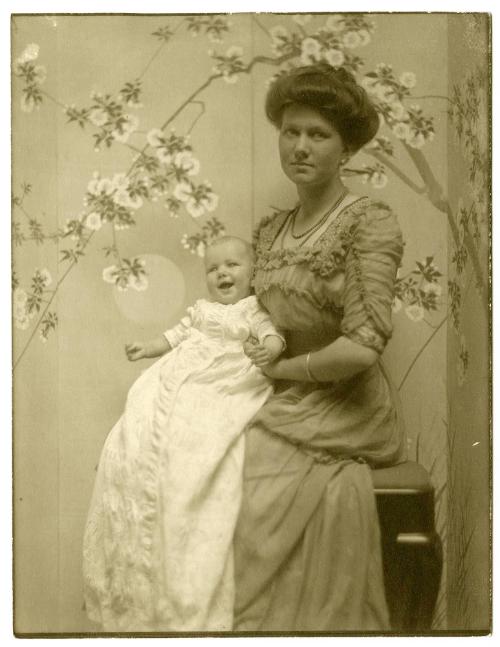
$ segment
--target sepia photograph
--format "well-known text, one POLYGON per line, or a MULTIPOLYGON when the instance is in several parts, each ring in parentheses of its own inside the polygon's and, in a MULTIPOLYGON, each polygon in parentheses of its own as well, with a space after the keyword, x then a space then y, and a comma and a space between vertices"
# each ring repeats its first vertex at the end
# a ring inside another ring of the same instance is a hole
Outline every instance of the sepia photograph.
POLYGON ((492 15, 485 12, 312 12, 301 11, 222 13, 10 13, 11 112, 12 514, 12 632, 16 638, 82 637, 489 636, 492 631, 492 386, 491 381, 492 15))

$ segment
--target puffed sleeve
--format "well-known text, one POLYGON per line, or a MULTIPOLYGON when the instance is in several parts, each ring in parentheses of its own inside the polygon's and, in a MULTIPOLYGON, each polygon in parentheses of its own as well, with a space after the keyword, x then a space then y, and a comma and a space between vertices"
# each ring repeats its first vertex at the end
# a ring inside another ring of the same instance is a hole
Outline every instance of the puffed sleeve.
POLYGON ((169 329, 163 333, 164 336, 172 348, 178 345, 189 336, 193 323, 194 307, 187 308, 187 313, 180 321, 177 325, 169 329))
POLYGON ((384 203, 372 203, 353 227, 346 255, 345 280, 343 299, 344 314, 341 324, 342 333, 354 341, 382 352, 392 333, 391 313, 395 287, 396 273, 401 261, 403 250, 402 234, 395 215, 384 203))

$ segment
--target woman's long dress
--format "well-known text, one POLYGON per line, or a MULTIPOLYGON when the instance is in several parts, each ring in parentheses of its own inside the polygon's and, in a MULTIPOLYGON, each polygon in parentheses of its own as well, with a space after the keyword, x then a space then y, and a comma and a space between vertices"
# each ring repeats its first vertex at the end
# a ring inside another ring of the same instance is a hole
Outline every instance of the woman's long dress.
MULTIPOLYGON (((390 628, 384 593, 378 520, 369 466, 396 462, 404 458, 405 444, 390 389, 378 361, 373 367, 348 380, 337 383, 282 382, 250 424, 247 432, 242 506, 235 536, 235 566, 236 592, 235 631, 376 631, 390 628)), ((256 233, 257 268, 254 282, 256 293, 277 326, 284 330, 290 356, 318 349, 342 335, 381 352, 391 333, 391 313, 396 273, 402 254, 401 233, 395 217, 386 205, 361 198, 345 208, 310 248, 276 249, 276 240, 289 214, 284 212, 262 222, 256 233)))
POLYGON ((199 300, 179 325, 165 334, 173 349, 148 368, 130 388, 124 413, 107 438, 101 456, 84 537, 84 591, 87 614, 107 631, 219 631, 232 629, 234 596, 232 540, 241 497, 245 426, 272 392, 271 382, 243 353, 242 342, 251 334, 261 339, 276 332, 268 316, 259 306, 254 295, 230 306, 199 300))

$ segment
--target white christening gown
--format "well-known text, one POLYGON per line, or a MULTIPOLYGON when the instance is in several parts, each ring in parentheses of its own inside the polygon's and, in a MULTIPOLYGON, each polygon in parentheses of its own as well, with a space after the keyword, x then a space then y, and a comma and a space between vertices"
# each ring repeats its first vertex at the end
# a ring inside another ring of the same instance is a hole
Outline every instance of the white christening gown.
POLYGON ((250 296, 230 306, 199 299, 177 326, 164 334, 173 348, 145 371, 130 388, 124 413, 107 438, 101 455, 84 536, 83 565, 85 606, 89 617, 108 631, 223 631, 232 629, 234 593, 232 539, 240 504, 244 450, 244 428, 272 392, 271 382, 244 354, 242 344, 250 335, 262 340, 266 335, 277 334, 268 316, 259 306, 255 296, 250 296))

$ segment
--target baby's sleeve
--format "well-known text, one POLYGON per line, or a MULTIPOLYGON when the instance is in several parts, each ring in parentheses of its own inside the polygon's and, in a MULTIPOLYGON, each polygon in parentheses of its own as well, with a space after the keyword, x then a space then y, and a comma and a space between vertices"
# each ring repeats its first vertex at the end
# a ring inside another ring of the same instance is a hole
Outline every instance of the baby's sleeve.
POLYGON ((189 336, 193 323, 193 315, 194 311, 193 307, 187 308, 187 313, 180 321, 177 325, 169 329, 163 333, 164 336, 172 348, 176 347, 189 336))
POLYGON ((250 330, 251 336, 256 338, 261 344, 265 338, 269 336, 277 336, 282 340, 284 349, 286 345, 284 337, 278 329, 274 326, 268 313, 257 303, 253 309, 250 326, 250 330))
POLYGON ((369 347, 381 353, 392 333, 392 324, 391 319, 397 270, 400 264, 403 250, 402 236, 396 217, 388 207, 380 202, 371 205, 361 217, 354 229, 350 246, 346 255, 345 282, 343 297, 344 315, 341 324, 342 333, 353 341, 369 347))

